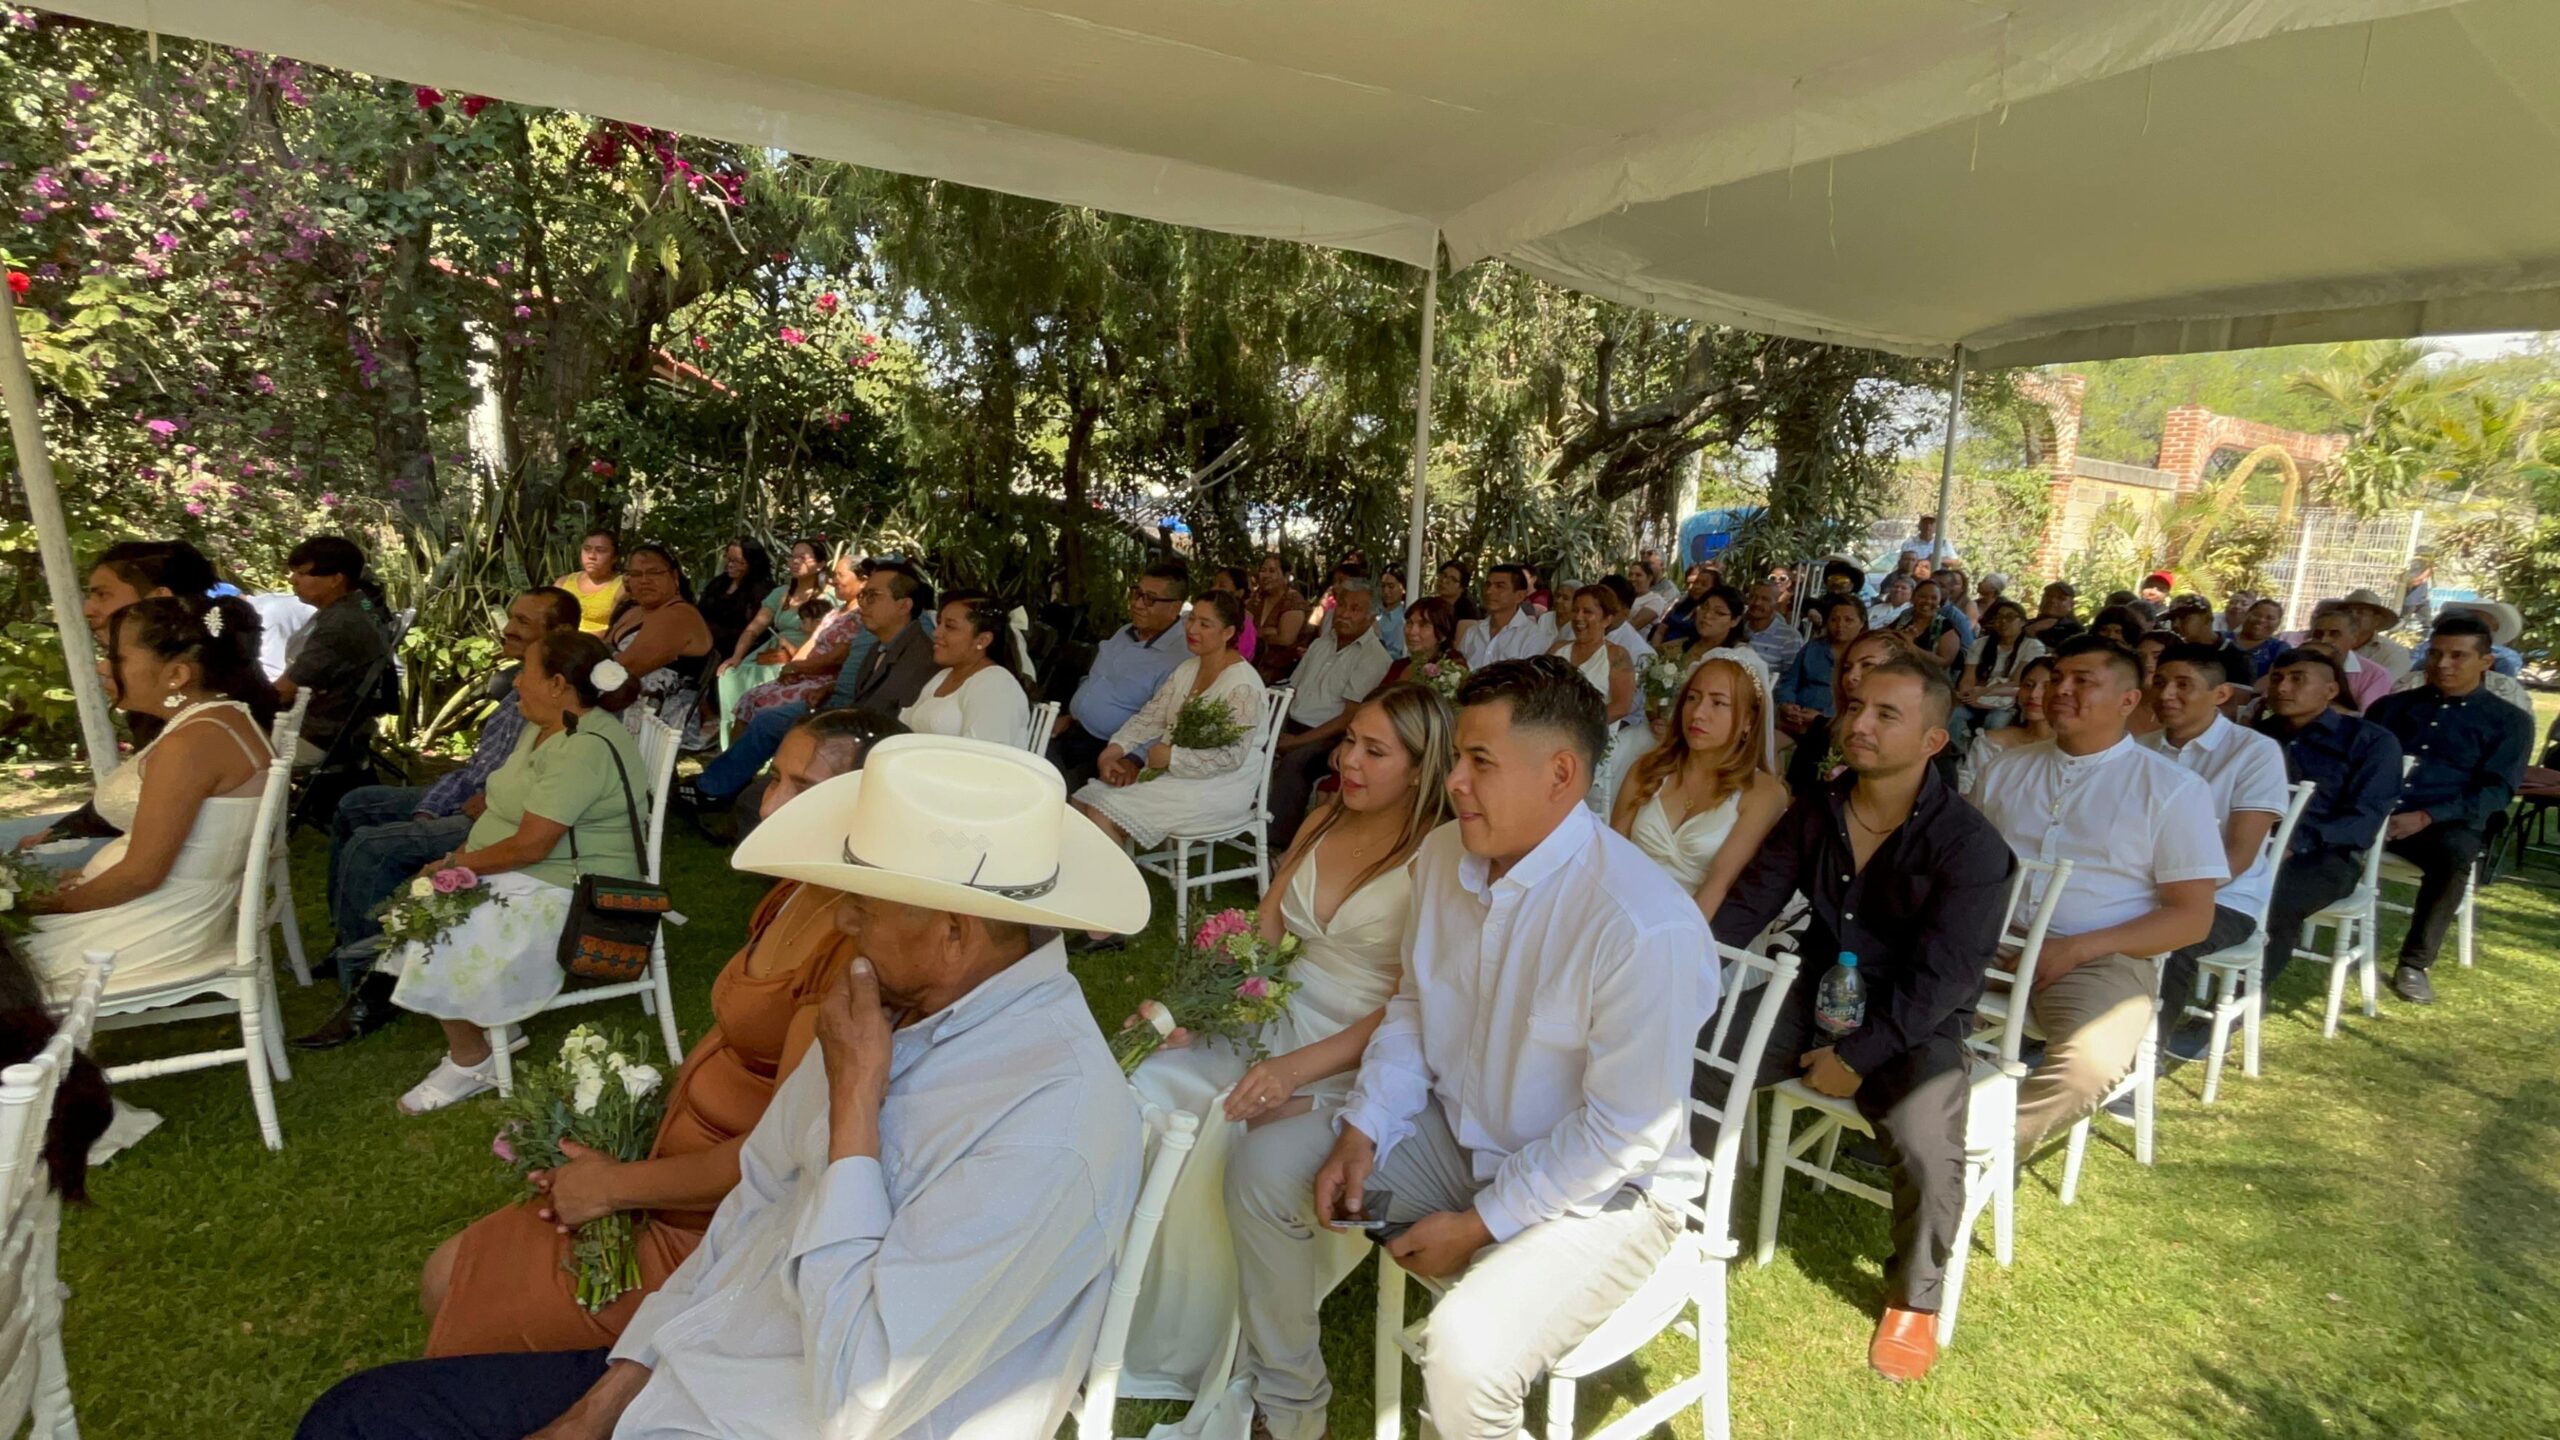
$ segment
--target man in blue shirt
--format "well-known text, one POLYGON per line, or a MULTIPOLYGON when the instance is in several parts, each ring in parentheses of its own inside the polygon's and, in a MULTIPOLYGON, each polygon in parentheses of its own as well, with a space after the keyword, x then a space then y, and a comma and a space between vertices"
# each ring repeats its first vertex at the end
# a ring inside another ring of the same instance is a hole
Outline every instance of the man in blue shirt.
POLYGON ((1866 628, 1866 607, 1853 596, 1829 595, 1817 601, 1814 608, 1823 617, 1820 636, 1802 646, 1793 663, 1776 684, 1774 701, 1778 707, 1777 724, 1789 734, 1801 737, 1819 730, 1834 709, 1833 676, 1840 655, 1866 628))
POLYGON ((1188 654, 1179 625, 1188 589, 1188 568, 1179 560, 1165 559, 1150 564, 1128 591, 1130 622, 1102 642, 1088 671, 1059 718, 1046 753, 1063 774, 1070 793, 1096 774, 1095 765, 1114 733, 1128 723, 1188 654))
POLYGON ((2323 650, 2298 647, 2277 655, 2267 677, 2266 711, 2255 728, 2284 746, 2288 783, 2311 781, 2316 787, 2280 861, 2268 909, 2263 989, 2271 989, 2292 958, 2306 919, 2347 896, 2360 883, 2366 855, 2397 803, 2401 792, 2401 750, 2395 736, 2349 712, 2353 703, 2339 659, 2323 650))
POLYGON ((2423 656, 2424 687, 2387 695, 2371 706, 2370 720, 2393 734, 2414 762, 2386 831, 2390 853, 2416 866, 2422 875, 2391 988, 2411 1003, 2432 1003, 2428 969, 2463 901, 2471 869, 2484 846, 2489 818, 2503 815, 2519 783, 2532 740, 2531 716, 2483 688, 2492 662, 2490 628, 2472 614, 2455 614, 2438 620, 2423 656))
POLYGON ((376 983, 369 971, 380 946, 380 926, 370 913, 425 865, 460 848, 481 808, 488 779, 513 753, 525 727, 513 681, 528 645, 550 630, 575 628, 581 619, 576 599, 563 589, 541 587, 524 592, 510 604, 501 638, 502 669, 490 680, 488 695, 497 701, 467 762, 429 787, 364 786, 347 792, 333 814, 327 897, 337 933, 332 958, 345 998, 338 1012, 316 1030, 290 1042, 303 1049, 333 1049, 381 1027, 398 1013, 390 1004, 388 976, 376 983))

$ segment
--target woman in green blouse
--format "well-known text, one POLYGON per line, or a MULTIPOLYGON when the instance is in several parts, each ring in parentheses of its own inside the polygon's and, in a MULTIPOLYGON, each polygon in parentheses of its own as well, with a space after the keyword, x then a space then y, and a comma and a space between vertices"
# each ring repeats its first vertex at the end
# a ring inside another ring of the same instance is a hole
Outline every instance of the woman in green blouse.
POLYGON ((401 1006, 442 1020, 449 1050, 432 1073, 399 1101, 404 1113, 423 1114, 495 1088, 495 1068, 486 1030, 517 1023, 541 1010, 559 993, 564 976, 554 957, 577 879, 582 873, 638 878, 644 867, 635 849, 631 808, 647 805, 644 774, 631 733, 610 714, 635 693, 631 680, 596 637, 575 630, 550 632, 530 646, 516 683, 526 728, 514 752, 487 782, 484 809, 459 850, 426 866, 414 887, 456 866, 471 871, 492 895, 434 941, 395 946, 382 965, 401 976, 392 998, 401 1006))
POLYGON ((801 612, 808 602, 824 598, 827 578, 827 546, 824 538, 807 538, 795 541, 788 552, 786 578, 772 590, 741 633, 733 651, 717 668, 720 745, 726 749, 732 737, 733 717, 740 698, 753 688, 780 678, 783 664, 795 656, 816 628, 801 612))

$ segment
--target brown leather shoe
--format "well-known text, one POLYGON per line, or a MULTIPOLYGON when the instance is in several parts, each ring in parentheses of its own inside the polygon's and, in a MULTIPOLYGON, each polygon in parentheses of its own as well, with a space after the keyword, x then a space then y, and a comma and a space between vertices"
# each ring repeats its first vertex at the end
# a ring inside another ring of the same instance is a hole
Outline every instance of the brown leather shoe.
POLYGON ((1935 1314, 1886 1306, 1870 1347, 1869 1364, 1882 1377, 1897 1384, 1920 1380, 1929 1372, 1938 1355, 1935 1314))
MULTIPOLYGON (((1254 1411, 1251 1423, 1249 1440, 1275 1440, 1267 1418, 1257 1405, 1254 1411)), ((1319 1434, 1318 1440, 1329 1440, 1329 1434, 1319 1434)))

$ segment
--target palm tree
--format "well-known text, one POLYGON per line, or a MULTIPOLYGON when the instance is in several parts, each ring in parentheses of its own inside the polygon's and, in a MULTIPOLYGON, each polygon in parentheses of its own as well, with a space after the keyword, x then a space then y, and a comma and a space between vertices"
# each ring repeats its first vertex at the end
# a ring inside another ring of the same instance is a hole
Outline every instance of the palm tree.
POLYGON ((2471 391, 2474 381, 2454 378, 2427 363, 2437 352, 2415 341, 2349 342, 2333 348, 2323 368, 2297 372, 2288 378, 2288 389, 2330 402, 2351 440, 2325 489, 2329 498, 2354 514, 2369 516, 2404 502, 2423 486, 2441 481, 2446 472, 2446 423, 2456 401, 2471 391))

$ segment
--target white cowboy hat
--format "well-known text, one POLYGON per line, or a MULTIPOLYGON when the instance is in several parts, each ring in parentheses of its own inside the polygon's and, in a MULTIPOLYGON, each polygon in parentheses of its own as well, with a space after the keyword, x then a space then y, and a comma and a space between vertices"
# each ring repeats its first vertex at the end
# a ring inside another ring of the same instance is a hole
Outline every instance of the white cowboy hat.
POLYGON ((2502 601, 2470 600, 2451 602, 2441 606, 2439 617, 2469 611, 2490 627, 2494 645, 2511 646, 2523 630, 2523 617, 2517 607, 2502 601))
POLYGON ((2370 609, 2382 614, 2395 623, 2401 617, 2398 608, 2384 601, 2376 591, 2367 586, 2350 591, 2341 602, 2345 607, 2370 609))
POLYGON ((881 740, 868 751, 862 770, 827 780, 794 799, 756 828, 734 854, 734 868, 935 910, 1050 928, 1134 933, 1146 928, 1151 896, 1134 862, 1089 819, 1067 805, 1063 778, 1050 762, 1021 750, 980 740, 932 735, 903 735, 881 740))

